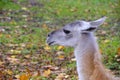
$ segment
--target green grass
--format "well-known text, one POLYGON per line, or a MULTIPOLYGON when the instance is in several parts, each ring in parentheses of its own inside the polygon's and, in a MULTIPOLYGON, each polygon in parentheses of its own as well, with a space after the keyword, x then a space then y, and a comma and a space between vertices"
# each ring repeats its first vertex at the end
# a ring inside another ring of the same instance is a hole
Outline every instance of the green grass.
MULTIPOLYGON (((116 61, 115 55, 117 54, 117 50, 120 46, 119 47, 120 41, 120 33, 119 35, 120 26, 118 26, 116 21, 120 19, 118 15, 119 15, 119 7, 117 3, 117 0, 68 0, 38 0, 39 4, 36 6, 31 6, 33 7, 28 6, 28 0, 19 0, 19 4, 11 2, 10 2, 3 7, 2 6, 3 11, 6 11, 4 15, 3 13, 1 18, 12 17, 10 21, 9 20, 1 22, 0 23, 0 27, 4 28, 5 32, 0 33, 0 45, 3 44, 7 46, 4 50, 0 50, 5 53, 10 52, 11 48, 8 46, 11 44, 17 44, 20 46, 15 47, 15 50, 20 50, 17 48, 21 48, 20 44, 23 44, 28 45, 25 48, 21 49, 21 54, 28 54, 30 53, 35 54, 38 49, 44 48, 46 45, 45 41, 48 33, 53 30, 73 21, 82 19, 87 20, 94 20, 99 18, 103 16, 107 16, 107 22, 106 20, 107 25, 102 25, 100 29, 98 29, 102 31, 102 30, 106 31, 106 34, 97 36, 99 39, 100 49, 102 50, 104 58, 104 62, 108 68, 112 69, 116 68, 115 69, 120 71, 120 67, 119 62, 116 61), (109 40, 109 42, 104 42, 105 40, 109 40), (115 28, 114 27, 116 28, 112 30, 111 28, 115 28), (27 15, 27 17, 25 16, 23 15, 27 15)), ((47 60, 53 62, 48 64, 52 64, 58 65, 54 63, 54 57, 53 57, 58 46, 54 46, 56 47, 52 47, 52 49, 49 54, 44 54, 40 52, 42 56, 39 56, 40 60, 47 60)), ((62 67, 67 69, 72 68, 72 72, 75 68, 75 62, 72 62, 67 61, 63 62, 62 67)), ((65 57, 68 57, 73 50, 72 48, 66 48, 62 50, 67 54, 64 54, 65 57)), ((71 80, 76 80, 76 74, 73 72, 75 75, 71 76, 71 80)), ((43 80, 47 80, 49 79, 40 76, 39 78, 43 80)), ((56 77, 56 75, 52 75, 50 79, 52 79, 56 77)), ((47 65, 44 63, 40 65, 47 65)), ((96 33, 99 34, 99 32, 96 33)))

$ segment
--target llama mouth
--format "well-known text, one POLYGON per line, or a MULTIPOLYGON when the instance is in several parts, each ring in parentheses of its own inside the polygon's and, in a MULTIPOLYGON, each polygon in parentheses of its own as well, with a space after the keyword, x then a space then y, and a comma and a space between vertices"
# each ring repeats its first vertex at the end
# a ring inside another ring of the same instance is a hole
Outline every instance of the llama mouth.
POLYGON ((53 42, 49 42, 48 45, 53 45, 55 41, 51 41, 53 42))

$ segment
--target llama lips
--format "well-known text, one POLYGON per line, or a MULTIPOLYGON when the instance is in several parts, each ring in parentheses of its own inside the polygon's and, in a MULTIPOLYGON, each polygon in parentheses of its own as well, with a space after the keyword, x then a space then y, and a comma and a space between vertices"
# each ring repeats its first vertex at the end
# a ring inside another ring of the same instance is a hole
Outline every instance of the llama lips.
POLYGON ((55 41, 51 42, 49 42, 48 45, 52 45, 55 41))

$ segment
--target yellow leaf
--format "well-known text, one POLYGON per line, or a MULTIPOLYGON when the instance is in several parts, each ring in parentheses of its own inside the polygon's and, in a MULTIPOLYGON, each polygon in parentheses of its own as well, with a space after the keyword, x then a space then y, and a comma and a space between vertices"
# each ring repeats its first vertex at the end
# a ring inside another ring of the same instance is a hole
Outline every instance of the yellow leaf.
POLYGON ((48 51, 52 49, 47 45, 43 48, 48 51))
POLYGON ((15 78, 20 79, 20 75, 15 75, 15 78))
POLYGON ((6 35, 6 38, 11 38, 11 35, 7 34, 9 35, 6 35))
POLYGON ((44 28, 47 28, 47 25, 45 23, 41 26, 44 28))
POLYGON ((64 48, 64 46, 60 46, 56 49, 59 50, 65 49, 64 48))
POLYGON ((17 57, 13 55, 12 57, 11 55, 11 58, 15 58, 17 57))
POLYGON ((14 21, 11 21, 10 24, 14 25, 18 24, 14 21))
POLYGON ((27 11, 28 9, 26 7, 22 7, 22 11, 23 10, 27 11))
POLYGON ((29 80, 30 79, 30 75, 26 74, 24 74, 20 75, 20 78, 18 79, 23 80, 29 80))
POLYGON ((26 70, 29 76, 33 75, 31 74, 31 70, 27 68, 26 70))
POLYGON ((66 73, 60 73, 56 78, 55 80, 63 80, 64 78, 68 78, 70 76, 65 74, 66 73))
POLYGON ((49 68, 47 71, 46 69, 43 73, 43 76, 46 77, 47 77, 51 74, 51 70, 49 68))
POLYGON ((25 55, 25 58, 31 58, 31 56, 29 55, 25 55))
POLYGON ((1 32, 0 34, 0 38, 3 36, 1 32))
POLYGON ((63 55, 59 55, 58 58, 62 60, 65 58, 63 55))
POLYGON ((71 61, 76 61, 76 59, 74 58, 72 58, 71 61))
POLYGON ((5 62, 0 61, 0 66, 5 62))
POLYGON ((110 42, 110 40, 106 40, 108 39, 104 40, 104 43, 106 43, 110 42))
POLYGON ((75 8, 71 8, 70 11, 72 12, 76 12, 77 10, 77 8, 73 7, 75 8))
POLYGON ((32 77, 35 77, 40 76, 40 72, 38 71, 37 71, 33 73, 32 77))
POLYGON ((98 51, 102 54, 103 51, 101 49, 98 51))
POLYGON ((18 50, 10 50, 13 54, 18 54, 22 52, 18 50))
POLYGON ((30 44, 30 43, 26 45, 26 48, 30 48, 34 45, 32 44, 30 44))
POLYGON ((8 74, 11 75, 14 73, 12 71, 8 69, 9 70, 4 71, 8 74))
POLYGON ((120 46, 117 51, 117 53, 120 57, 120 46))

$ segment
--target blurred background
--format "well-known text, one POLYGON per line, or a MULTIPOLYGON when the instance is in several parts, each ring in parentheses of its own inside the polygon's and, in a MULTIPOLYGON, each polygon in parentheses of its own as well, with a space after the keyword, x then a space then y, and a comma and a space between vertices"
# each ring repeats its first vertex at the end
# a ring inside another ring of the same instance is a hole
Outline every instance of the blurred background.
POLYGON ((120 0, 0 0, 0 80, 76 80, 78 79, 76 69, 76 65, 74 56, 72 48, 66 48, 62 46, 58 46, 50 47, 45 43, 47 35, 50 32, 76 20, 87 20, 85 21, 95 20, 100 18, 104 16, 108 17, 107 18, 106 22, 97 30, 96 35, 98 38, 99 45, 100 47, 100 51, 103 56, 103 62, 107 68, 109 68, 116 76, 120 76, 120 0))

